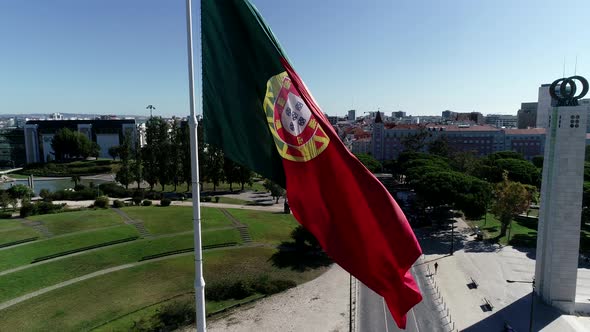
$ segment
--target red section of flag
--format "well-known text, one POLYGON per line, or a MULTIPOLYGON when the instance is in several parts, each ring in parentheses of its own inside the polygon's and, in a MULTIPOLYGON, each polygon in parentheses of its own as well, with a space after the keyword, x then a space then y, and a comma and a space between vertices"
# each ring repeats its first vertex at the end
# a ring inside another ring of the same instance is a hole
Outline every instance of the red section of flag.
POLYGON ((297 220, 316 237, 327 254, 346 270, 374 291, 384 297, 392 315, 399 327, 405 328, 407 312, 423 298, 409 270, 412 265, 421 254, 421 249, 402 211, 392 197, 379 181, 348 150, 340 140, 301 80, 286 60, 281 59, 292 82, 310 110, 330 139, 328 147, 316 157, 306 162, 296 162, 283 159, 289 204, 297 220))

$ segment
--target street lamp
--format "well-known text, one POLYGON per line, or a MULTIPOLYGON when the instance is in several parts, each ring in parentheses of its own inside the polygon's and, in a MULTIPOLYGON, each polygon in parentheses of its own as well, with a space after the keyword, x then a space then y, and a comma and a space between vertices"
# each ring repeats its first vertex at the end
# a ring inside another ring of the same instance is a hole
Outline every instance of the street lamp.
POLYGON ((153 115, 153 110, 157 109, 152 105, 151 104, 149 105, 145 108, 150 110, 150 119, 153 115))
POLYGON ((528 283, 532 285, 531 298, 531 302, 529 328, 529 332, 532 332, 533 330, 534 301, 535 281, 534 279, 531 281, 509 280, 506 280, 506 282, 511 283, 528 283))

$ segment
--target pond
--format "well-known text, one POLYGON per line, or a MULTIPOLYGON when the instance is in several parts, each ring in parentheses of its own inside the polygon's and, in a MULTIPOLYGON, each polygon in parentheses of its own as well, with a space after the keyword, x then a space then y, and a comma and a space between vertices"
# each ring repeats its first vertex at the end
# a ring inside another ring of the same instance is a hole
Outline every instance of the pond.
MULTIPOLYGON (((69 178, 43 178, 38 180, 36 178, 34 181, 34 191, 37 196, 42 189, 47 189, 53 192, 64 189, 69 188, 73 188, 75 183, 69 178)), ((3 183, 0 183, 0 189, 7 189, 14 185, 19 184, 28 185, 28 179, 18 179, 15 181, 3 183)), ((108 181, 102 180, 90 180, 84 179, 80 181, 82 185, 88 186, 91 181, 97 186, 108 181)))

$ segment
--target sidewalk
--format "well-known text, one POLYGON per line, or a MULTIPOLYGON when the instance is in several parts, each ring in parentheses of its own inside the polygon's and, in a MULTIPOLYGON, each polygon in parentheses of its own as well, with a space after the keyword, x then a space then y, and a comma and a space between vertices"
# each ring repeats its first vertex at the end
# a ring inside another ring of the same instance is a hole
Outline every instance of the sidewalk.
MULTIPOLYGON (((475 240, 468 225, 461 219, 456 219, 455 228, 455 254, 450 256, 450 229, 429 235, 429 231, 421 230, 416 231, 425 255, 424 262, 430 266, 430 271, 434 271, 434 263, 438 262, 438 272, 434 277, 459 331, 502 331, 505 321, 517 331, 529 331, 532 286, 530 282, 534 276, 534 248, 519 249, 509 246, 502 247, 475 240), (524 281, 521 283, 509 283, 505 280, 524 281), (486 303, 492 304, 489 308, 486 303)), ((534 331, 590 331, 590 317, 562 315, 556 310, 542 303, 536 297, 534 305, 534 331)))

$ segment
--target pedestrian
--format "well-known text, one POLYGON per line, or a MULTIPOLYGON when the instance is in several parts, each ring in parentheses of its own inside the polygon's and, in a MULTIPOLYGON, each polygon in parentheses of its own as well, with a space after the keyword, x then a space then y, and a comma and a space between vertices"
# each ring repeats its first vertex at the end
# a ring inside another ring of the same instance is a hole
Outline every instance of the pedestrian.
POLYGON ((437 274, 438 264, 436 261, 434 265, 435 271, 435 276, 437 274))

